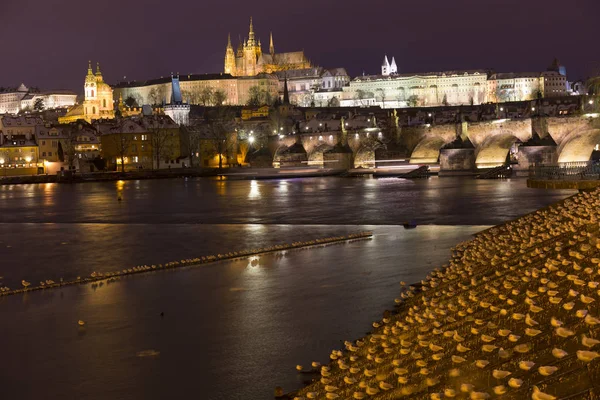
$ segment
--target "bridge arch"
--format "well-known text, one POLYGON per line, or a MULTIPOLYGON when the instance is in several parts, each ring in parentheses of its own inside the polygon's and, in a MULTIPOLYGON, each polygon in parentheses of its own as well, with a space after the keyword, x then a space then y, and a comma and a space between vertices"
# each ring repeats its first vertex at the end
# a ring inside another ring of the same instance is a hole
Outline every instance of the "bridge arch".
POLYGON ((494 167, 499 166, 504 164, 508 155, 509 151, 513 144, 520 140, 512 131, 506 130, 502 130, 502 131, 486 138, 477 149, 475 163, 478 168, 494 167))
POLYGON ((361 144, 356 150, 354 158, 354 168, 371 168, 375 167, 375 151, 381 148, 385 148, 387 146, 378 139, 371 139, 361 144))
POLYGON ((589 161, 596 145, 600 143, 600 129, 593 128, 573 131, 565 137, 558 149, 558 163, 575 162, 582 162, 589 161))
POLYGON ((417 145, 411 154, 410 159, 410 163, 414 164, 425 163, 437 163, 439 158, 441 148, 446 144, 446 140, 439 136, 425 136, 417 145))
POLYGON ((330 150, 334 147, 327 143, 321 143, 313 148, 308 155, 308 165, 315 166, 323 166, 323 152, 330 150))

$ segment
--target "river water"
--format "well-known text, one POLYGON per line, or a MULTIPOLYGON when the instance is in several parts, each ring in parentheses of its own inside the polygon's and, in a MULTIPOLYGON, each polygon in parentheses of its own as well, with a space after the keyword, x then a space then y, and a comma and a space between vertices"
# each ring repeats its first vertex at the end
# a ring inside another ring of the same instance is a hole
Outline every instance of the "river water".
POLYGON ((450 248, 485 227, 507 221, 568 196, 572 191, 542 191, 526 188, 524 180, 490 181, 451 178, 422 180, 317 178, 273 181, 247 181, 191 179, 119 182, 66 185, 47 184, 0 187, 0 275, 5 286, 19 287, 21 280, 70 279, 92 273, 218 253, 373 229, 374 239, 262 256, 255 261, 241 260, 133 276, 102 286, 83 285, 0 298, 0 390, 2 398, 37 399, 153 399, 176 398, 222 399, 270 399, 276 385, 288 391, 298 388, 306 377, 295 373, 295 364, 307 365, 314 360, 325 362, 331 349, 341 348, 341 341, 361 337, 386 308, 391 309, 401 281, 415 282, 448 260, 450 248), (413 219, 423 226, 407 231, 397 224, 413 219), (138 352, 153 350, 154 356, 139 357, 138 352), (76 322, 81 319, 87 323, 82 329, 76 322))

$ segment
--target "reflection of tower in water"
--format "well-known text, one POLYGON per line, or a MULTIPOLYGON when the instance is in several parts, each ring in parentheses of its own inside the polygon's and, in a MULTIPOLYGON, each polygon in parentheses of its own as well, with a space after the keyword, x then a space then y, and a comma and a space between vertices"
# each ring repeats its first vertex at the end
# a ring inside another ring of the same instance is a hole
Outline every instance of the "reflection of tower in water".
POLYGON ((117 201, 122 201, 123 197, 123 192, 125 181, 122 180, 118 180, 116 185, 117 193, 117 201))

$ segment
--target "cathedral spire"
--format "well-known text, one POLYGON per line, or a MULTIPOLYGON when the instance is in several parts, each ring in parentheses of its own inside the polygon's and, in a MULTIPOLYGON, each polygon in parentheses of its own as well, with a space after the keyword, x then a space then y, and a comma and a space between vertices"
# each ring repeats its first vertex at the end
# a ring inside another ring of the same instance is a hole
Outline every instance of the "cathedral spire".
POLYGON ((88 75, 93 75, 92 67, 91 64, 91 60, 89 60, 88 63, 88 70, 87 75, 90 76, 88 75))
POLYGON ((249 44, 254 44, 254 38, 255 34, 254 33, 253 22, 252 17, 250 17, 250 21, 249 36, 249 44))
POLYGON ((285 77, 284 82, 284 88, 283 99, 283 103, 284 105, 288 105, 290 104, 289 99, 289 93, 287 81, 287 77, 285 77))
POLYGON ((227 49, 233 49, 232 46, 231 40, 231 36, 229 32, 228 37, 227 49))
POLYGON ((270 34, 270 43, 269 50, 271 55, 274 55, 275 52, 273 38, 272 31, 270 34))
POLYGON ((102 75, 100 68, 100 65, 98 61, 97 63, 96 72, 96 76, 97 76, 101 77, 102 75))

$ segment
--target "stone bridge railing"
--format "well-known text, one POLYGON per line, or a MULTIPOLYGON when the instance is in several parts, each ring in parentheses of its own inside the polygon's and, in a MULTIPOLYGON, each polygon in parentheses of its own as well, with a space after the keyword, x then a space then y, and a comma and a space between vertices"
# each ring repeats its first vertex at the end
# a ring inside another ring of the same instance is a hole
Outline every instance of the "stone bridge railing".
POLYGON ((600 163, 591 161, 589 162, 578 162, 566 163, 556 166, 531 166, 529 172, 529 178, 537 180, 596 180, 600 179, 600 163))

